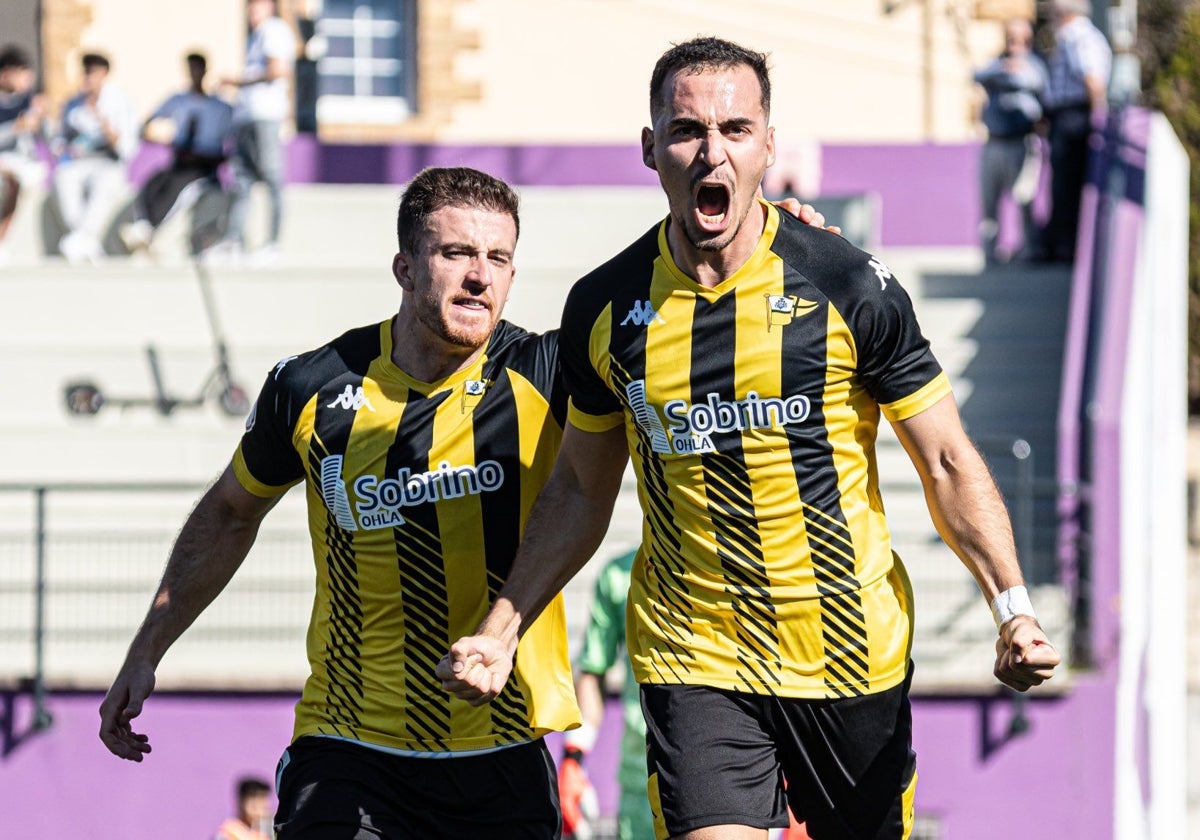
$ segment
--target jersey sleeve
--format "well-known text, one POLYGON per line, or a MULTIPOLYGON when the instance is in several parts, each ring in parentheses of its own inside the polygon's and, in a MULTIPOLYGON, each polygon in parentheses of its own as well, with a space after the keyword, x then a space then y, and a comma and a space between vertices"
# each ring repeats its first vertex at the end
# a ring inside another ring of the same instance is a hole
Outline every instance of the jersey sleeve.
POLYGON ((247 421, 245 431, 233 459, 233 468, 236 477, 246 490, 256 496, 268 498, 278 495, 304 478, 304 470, 300 457, 292 442, 292 431, 303 405, 288 386, 292 380, 287 375, 287 365, 282 363, 268 375, 247 421))
POLYGON ((588 432, 604 432, 621 425, 623 421, 621 403, 598 372, 592 361, 604 348, 592 348, 598 320, 609 310, 591 299, 583 283, 578 283, 572 290, 564 307, 559 339, 559 350, 564 386, 569 399, 568 419, 573 426, 588 432))
POLYGON ((910 296, 882 262, 873 257, 864 269, 857 285, 864 291, 850 319, 858 354, 858 373, 868 391, 877 401, 886 417, 893 422, 920 414, 951 392, 950 383, 933 354, 928 341, 921 332, 910 296))
POLYGON ((616 664, 625 635, 625 609, 627 585, 621 592, 615 575, 609 573, 612 569, 611 564, 603 569, 597 580, 588 623, 577 664, 580 671, 593 674, 603 674, 616 664))

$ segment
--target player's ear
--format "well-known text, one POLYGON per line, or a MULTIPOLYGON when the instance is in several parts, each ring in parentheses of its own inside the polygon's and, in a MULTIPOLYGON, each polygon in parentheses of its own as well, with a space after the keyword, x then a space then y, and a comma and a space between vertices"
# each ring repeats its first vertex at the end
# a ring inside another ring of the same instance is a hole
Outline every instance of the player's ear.
POLYGON ((641 134, 641 143, 643 160, 644 166, 656 171, 656 167, 653 154, 654 148, 654 136, 653 129, 649 127, 643 127, 641 134))
POLYGON ((769 126, 767 130, 767 167, 774 165, 776 161, 775 134, 773 126, 769 126))
POLYGON ((408 257, 404 254, 399 252, 394 255, 392 266, 393 274, 398 284, 404 291, 409 292, 413 290, 413 282, 410 273, 410 263, 408 257))

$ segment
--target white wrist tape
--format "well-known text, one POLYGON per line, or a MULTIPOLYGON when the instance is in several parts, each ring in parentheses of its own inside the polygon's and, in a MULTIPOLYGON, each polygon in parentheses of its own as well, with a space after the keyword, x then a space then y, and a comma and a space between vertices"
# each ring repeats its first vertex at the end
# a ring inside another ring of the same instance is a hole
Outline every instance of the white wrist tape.
POLYGON ((568 731, 564 734, 564 747, 578 749, 584 753, 589 753, 593 747, 597 738, 597 726, 584 721, 579 728, 568 731))
POLYGON ((1023 585, 1010 588, 1000 593, 991 603, 991 610, 998 630, 1006 623, 1017 615, 1025 615, 1036 618, 1027 588, 1023 585))

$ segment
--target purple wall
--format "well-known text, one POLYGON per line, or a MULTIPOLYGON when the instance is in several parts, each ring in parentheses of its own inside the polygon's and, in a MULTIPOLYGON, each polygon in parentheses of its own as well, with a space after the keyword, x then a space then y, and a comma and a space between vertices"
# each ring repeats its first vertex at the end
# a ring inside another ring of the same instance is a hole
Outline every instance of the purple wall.
MULTIPOLYGON (((519 186, 656 186, 656 175, 642 164, 638 145, 531 145, 517 146, 425 144, 366 145, 322 144, 309 135, 299 135, 290 142, 287 157, 287 176, 290 183, 377 184, 404 184, 425 166, 465 165, 479 168, 519 186)), ((882 200, 881 244, 888 246, 952 246, 977 244, 979 219, 978 144, 918 145, 834 145, 822 147, 822 193, 834 197, 874 191, 882 200)), ((146 144, 132 165, 131 178, 139 185, 170 156, 163 147, 146 144)), ((1011 231, 1018 223, 1014 212, 1007 206, 1002 217, 1011 231)))
MULTIPOLYGON (((3 753, 0 757, 0 837, 76 837, 91 840, 155 840, 211 837, 220 822, 233 812, 235 780, 242 775, 259 775, 273 784, 276 763, 291 736, 295 695, 160 694, 149 699, 134 728, 149 735, 154 751, 139 765, 113 757, 97 738, 100 693, 52 694, 46 702, 54 723, 46 732, 28 732, 34 709, 28 694, 0 694, 3 753)), ((619 704, 610 705, 600 740, 587 764, 597 780, 602 812, 616 813, 616 787, 601 782, 615 776, 621 722, 619 704)), ((556 760, 561 752, 561 738, 556 734, 547 739, 556 760)))
MULTIPOLYGON (((51 729, 5 747, 10 750, 0 761, 0 837, 85 837, 94 840, 208 837, 232 807, 232 785, 240 774, 256 774, 272 780, 276 761, 290 737, 294 696, 160 695, 149 700, 136 728, 149 734, 154 750, 141 765, 111 757, 97 737, 99 694, 53 694, 47 703, 55 721, 51 729)), ((918 811, 941 819, 944 840, 980 840, 1011 836, 1014 801, 1023 802, 1036 817, 1037 833, 1022 832, 1021 837, 1103 838, 1111 823, 1112 689, 1110 680, 1081 679, 1064 698, 1034 700, 1026 707, 1030 728, 1023 736, 1005 740, 1013 706, 1005 698, 917 699, 914 703, 915 746, 918 754, 918 811)), ((613 782, 620 729, 619 703, 610 702, 602 736, 588 764, 604 814, 614 814, 617 800, 613 782)), ((32 716, 29 698, 23 695, 16 698, 12 730, 20 737, 32 716)), ((559 757, 559 737, 547 739, 553 755, 559 757)))

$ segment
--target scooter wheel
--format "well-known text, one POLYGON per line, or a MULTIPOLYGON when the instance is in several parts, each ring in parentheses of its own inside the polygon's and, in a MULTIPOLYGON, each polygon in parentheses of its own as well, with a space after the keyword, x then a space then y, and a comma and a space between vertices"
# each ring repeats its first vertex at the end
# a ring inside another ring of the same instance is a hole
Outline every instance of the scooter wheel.
POLYGON ((239 385, 230 382, 221 392, 219 396, 219 403, 222 410, 229 416, 244 417, 249 410, 250 401, 246 391, 239 385))
POLYGON ((64 394, 66 407, 69 413, 79 416, 89 416, 97 414, 104 404, 104 398, 102 393, 96 385, 90 382, 78 382, 69 384, 65 387, 64 394))

